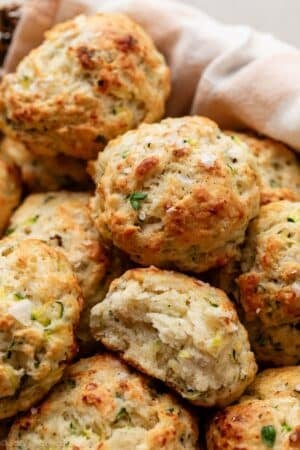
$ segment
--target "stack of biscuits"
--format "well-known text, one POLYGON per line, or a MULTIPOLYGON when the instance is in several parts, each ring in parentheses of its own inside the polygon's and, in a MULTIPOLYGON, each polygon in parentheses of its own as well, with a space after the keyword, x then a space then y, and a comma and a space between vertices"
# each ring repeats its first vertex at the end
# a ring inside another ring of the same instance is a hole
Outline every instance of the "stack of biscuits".
POLYGON ((211 119, 198 116, 164 118, 171 85, 171 75, 166 62, 145 31, 125 15, 100 13, 92 16, 79 16, 47 31, 44 42, 21 61, 14 73, 4 75, 0 87, 0 127, 3 134, 0 149, 0 426, 6 450, 235 450, 300 449, 300 166, 294 151, 283 144, 247 131, 221 130, 211 119))

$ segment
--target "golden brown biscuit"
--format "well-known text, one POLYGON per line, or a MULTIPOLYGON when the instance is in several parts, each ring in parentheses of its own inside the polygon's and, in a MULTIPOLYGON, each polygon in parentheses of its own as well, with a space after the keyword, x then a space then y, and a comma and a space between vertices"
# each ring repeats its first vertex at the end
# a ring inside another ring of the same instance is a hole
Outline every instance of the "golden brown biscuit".
POLYGON ((283 200, 300 200, 300 166, 295 154, 283 144, 277 141, 268 138, 255 136, 249 133, 240 133, 228 131, 225 133, 228 134, 237 142, 245 142, 248 146, 257 160, 258 170, 260 179, 261 199, 261 204, 265 204, 276 201, 283 200))
POLYGON ((58 25, 46 33, 46 39, 40 46, 29 53, 18 66, 16 73, 5 75, 2 82, 1 97, 1 124, 5 133, 23 142, 30 151, 47 156, 52 156, 61 153, 79 158, 88 159, 96 157, 108 141, 143 122, 152 122, 160 119, 164 113, 165 102, 170 89, 169 72, 162 55, 158 52, 149 36, 135 23, 123 14, 98 14, 90 16, 80 15, 74 19, 58 25))
POLYGON ((247 396, 243 397, 238 404, 231 406, 216 414, 209 426, 207 434, 207 442, 208 450, 266 450, 270 448, 276 450, 295 450, 300 448, 300 366, 296 367, 287 367, 283 369, 271 369, 261 373, 250 387, 247 396))
POLYGON ((17 206, 20 200, 21 194, 21 182, 20 175, 16 166, 9 162, 2 160, 0 155, 0 238, 2 235, 3 231, 6 226, 13 211, 17 206))
POLYGON ((250 220, 258 213, 259 203, 259 193, 254 159, 248 151, 247 146, 238 145, 229 137, 222 133, 214 122, 202 117, 192 116, 174 119, 168 119, 156 124, 144 125, 110 142, 104 152, 100 154, 94 168, 94 174, 97 190, 92 206, 96 224, 104 237, 129 254, 133 260, 144 265, 153 264, 160 267, 175 267, 184 271, 202 272, 216 266, 223 265, 236 256, 238 245, 243 241, 246 228, 250 220))
POLYGON ((175 389, 180 395, 194 404, 202 406, 225 405, 237 399, 254 378, 256 371, 254 356, 250 349, 246 331, 239 321, 235 310, 232 304, 223 292, 195 279, 182 274, 151 268, 129 270, 121 277, 113 281, 104 300, 91 310, 91 330, 95 338, 111 349, 119 352, 124 360, 151 376, 159 379, 175 389))
POLYGON ((62 383, 55 387, 50 396, 37 408, 15 422, 9 435, 7 449, 34 450, 45 448, 79 450, 159 450, 196 450, 198 430, 195 421, 176 399, 169 395, 156 390, 151 380, 129 369, 115 358, 109 355, 99 355, 91 358, 81 360, 74 365, 69 367, 62 383))
POLYGON ((266 369, 258 374, 251 385, 247 389, 247 395, 261 399, 266 399, 276 395, 293 396, 300 399, 299 395, 300 391, 300 366, 288 366, 286 367, 271 369, 266 369))
POLYGON ((6 238, 0 242, 0 391, 0 419, 13 416, 20 411, 24 411, 40 400, 61 377, 66 364, 76 352, 76 346, 74 332, 74 328, 78 323, 82 300, 80 290, 76 279, 66 258, 59 252, 40 241, 31 239, 21 242, 16 241, 11 238, 6 238))
POLYGON ((259 216, 250 225, 245 245, 242 250, 241 268, 243 273, 237 279, 245 322, 249 330, 251 339, 255 348, 259 350, 259 360, 280 364, 280 355, 286 352, 287 360, 283 359, 281 363, 297 363, 299 359, 300 315, 300 202, 280 201, 271 203, 262 207, 259 216), (291 340, 289 334, 295 336, 291 340))
POLYGON ((63 253, 68 259, 79 282, 84 300, 84 308, 81 314, 78 335, 81 341, 88 342, 92 339, 89 329, 89 316, 91 307, 103 299, 113 278, 119 276, 125 269, 120 255, 114 250, 108 251, 104 246, 90 216, 89 206, 90 194, 86 193, 74 193, 61 191, 29 195, 12 216, 7 232, 16 240, 32 238, 40 239, 63 253))
POLYGON ((267 327, 262 324, 260 320, 256 320, 249 322, 245 322, 249 335, 251 341, 251 345, 258 361, 268 365, 285 366, 287 365, 300 364, 300 323, 298 319, 294 322, 275 326, 267 327))
POLYGON ((61 154, 53 157, 46 157, 39 155, 35 155, 27 150, 23 144, 10 138, 5 137, 0 145, 0 157, 6 161, 15 163, 21 171, 22 180, 28 192, 54 191, 64 189, 81 190, 85 190, 92 187, 92 182, 86 170, 86 162, 82 160, 77 159, 67 156, 61 154))

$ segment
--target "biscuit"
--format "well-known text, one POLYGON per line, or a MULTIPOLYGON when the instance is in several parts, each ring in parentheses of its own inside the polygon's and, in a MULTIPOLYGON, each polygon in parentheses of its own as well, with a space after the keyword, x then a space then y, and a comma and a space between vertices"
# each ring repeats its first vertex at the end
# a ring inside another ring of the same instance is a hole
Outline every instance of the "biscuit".
POLYGON ((267 369, 259 373, 251 384, 247 389, 247 395, 261 399, 266 399, 276 395, 293 396, 299 398, 300 385, 299 387, 300 379, 300 366, 287 366, 287 367, 267 369))
POLYGON ((81 15, 71 20, 57 25, 46 33, 46 40, 22 60, 15 73, 5 75, 2 82, 0 108, 0 118, 1 126, 5 133, 24 143, 30 151, 46 156, 51 156, 61 153, 78 158, 93 159, 109 140, 143 122, 152 122, 160 119, 164 115, 165 102, 170 90, 170 74, 163 57, 156 49, 151 39, 139 26, 123 14, 99 14, 88 16, 81 15))
POLYGON ((17 206, 20 200, 21 194, 21 182, 20 175, 16 166, 9 162, 2 160, 0 155, 0 236, 2 235, 3 231, 6 226, 13 211, 17 206))
POLYGON ((113 251, 108 251, 104 246, 90 216, 89 206, 90 194, 86 193, 56 192, 49 192, 41 194, 33 194, 27 197, 24 202, 16 211, 12 217, 7 233, 16 240, 32 238, 39 239, 60 251, 67 257, 78 280, 84 300, 84 308, 81 314, 79 328, 77 333, 81 341, 91 341, 91 336, 89 330, 89 315, 91 307, 103 299, 112 279, 122 274, 122 259, 113 251))
POLYGON ((257 161, 261 193, 261 204, 265 204, 276 201, 283 200, 291 200, 295 201, 300 199, 300 166, 295 154, 290 149, 280 142, 268 138, 255 136, 249 133, 240 133, 229 131, 225 132, 238 142, 241 141, 247 144, 257 161))
POLYGON ((104 152, 100 154, 94 168, 94 177, 97 187, 96 195, 92 202, 93 216, 102 236, 130 255, 131 259, 143 265, 153 265, 164 268, 176 268, 183 271, 203 272, 213 267, 224 265, 230 260, 236 257, 238 246, 244 239, 245 231, 250 220, 257 215, 259 207, 259 194, 255 162, 246 145, 240 145, 222 133, 214 122, 202 117, 188 117, 164 120, 160 123, 143 125, 110 142, 104 152))
POLYGON ((22 181, 28 192, 34 192, 53 191, 66 189, 73 190, 86 190, 92 187, 92 182, 86 170, 86 162, 82 160, 63 155, 59 155, 52 157, 37 156, 27 150, 23 144, 10 138, 5 137, 0 145, 0 158, 13 163, 20 169, 22 181))
POLYGON ((184 398, 196 405, 203 406, 225 405, 237 399, 251 382, 257 372, 253 353, 251 352, 246 331, 240 323, 233 305, 223 292, 191 277, 178 273, 151 268, 129 270, 121 277, 113 281, 104 300, 91 310, 91 330, 95 338, 110 349, 118 352, 125 361, 151 376, 161 380, 174 389, 184 398))
MULTIPOLYGON (((242 273, 237 279, 239 289, 240 301, 243 311, 245 323, 249 330, 250 336, 256 347, 260 345, 260 338, 257 329, 262 333, 262 341, 268 341, 267 335, 273 335, 276 343, 279 338, 280 348, 276 350, 275 345, 273 350, 293 355, 298 353, 300 333, 300 230, 299 226, 300 214, 300 202, 292 202, 284 200, 271 203, 262 207, 258 218, 253 221, 249 227, 246 241, 242 251, 241 267, 242 273), (293 331, 294 339, 290 339, 288 334, 293 331), (288 325, 292 326, 293 330, 288 325)), ((262 349, 262 354, 270 361, 273 352, 268 354, 262 349)), ((275 364, 279 364, 278 357, 275 364)), ((299 362, 299 356, 295 362, 299 362)))
POLYGON ((207 444, 208 450, 228 450, 245 449, 266 450, 267 448, 292 450, 300 448, 300 366, 266 370, 261 373, 247 391, 248 395, 242 398, 238 404, 231 406, 217 413, 209 425, 207 435, 207 444))
POLYGON ((0 349, 0 419, 7 418, 29 408, 42 398, 61 377, 67 362, 72 358, 76 351, 76 344, 74 336, 74 328, 78 323, 82 300, 80 290, 76 279, 66 258, 59 252, 40 241, 29 239, 20 243, 9 237, 0 242, 0 349))
POLYGON ((115 358, 109 355, 98 355, 87 359, 83 359, 69 367, 62 383, 56 386, 48 398, 39 406, 22 418, 16 421, 11 430, 7 444, 7 449, 34 450, 43 448, 93 450, 131 450, 135 449, 156 450, 195 450, 197 446, 197 425, 187 410, 174 398, 168 394, 156 390, 151 380, 129 369, 115 358))
POLYGON ((280 366, 293 365, 300 364, 300 323, 298 319, 294 322, 270 327, 262 325, 261 321, 258 320, 249 322, 245 322, 251 343, 252 350, 253 350, 258 361, 264 364, 280 366))

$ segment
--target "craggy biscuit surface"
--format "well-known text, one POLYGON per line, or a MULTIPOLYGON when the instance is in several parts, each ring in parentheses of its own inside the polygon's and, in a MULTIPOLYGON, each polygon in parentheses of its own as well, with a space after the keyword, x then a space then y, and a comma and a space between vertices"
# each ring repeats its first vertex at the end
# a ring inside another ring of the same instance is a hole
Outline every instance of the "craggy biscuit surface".
POLYGON ((0 157, 7 161, 16 165, 20 169, 22 181, 29 192, 38 192, 59 190, 64 189, 85 190, 92 187, 92 182, 86 170, 86 161, 85 161, 61 154, 53 157, 38 156, 28 151, 22 143, 5 136, 0 145, 0 157))
POLYGON ((95 158, 107 141, 129 129, 135 128, 140 122, 152 122, 161 118, 164 112, 165 102, 169 92, 169 71, 162 55, 158 52, 149 36, 136 24, 123 14, 98 14, 90 16, 79 16, 69 21, 57 25, 46 33, 46 40, 21 61, 15 73, 4 75, 1 92, 1 125, 5 133, 23 142, 30 151, 47 156, 52 156, 59 153, 85 159, 95 158))
POLYGON ((300 448, 300 366, 270 369, 259 374, 254 382, 247 391, 248 395, 241 398, 240 402, 217 413, 209 425, 207 436, 207 444, 208 450, 265 450, 269 448, 276 450, 295 450, 300 448))
POLYGON ((94 178, 97 185, 96 195, 92 203, 93 212, 97 226, 104 237, 129 254, 133 260, 144 265, 152 264, 165 268, 175 268, 185 271, 201 272, 213 267, 224 265, 236 256, 238 246, 244 239, 245 231, 250 220, 257 215, 259 206, 259 190, 257 184, 257 175, 254 159, 245 145, 240 145, 221 132, 215 123, 203 117, 191 116, 164 120, 160 123, 143 125, 110 142, 99 156, 94 168, 94 178))
POLYGON ((242 256, 241 265, 242 273, 237 280, 243 313, 254 347, 258 349, 259 360, 273 362, 277 364, 296 364, 299 360, 300 316, 300 202, 280 201, 263 206, 257 219, 252 222, 248 230, 246 242, 242 250, 242 256), (280 355, 284 356, 280 362, 280 355))
POLYGON ((13 211, 17 206, 20 200, 21 194, 21 182, 19 173, 16 166, 14 164, 1 159, 1 154, 0 157, 0 236, 1 236, 5 227, 6 226, 13 211))
POLYGON ((152 450, 162 449, 167 450, 196 450, 198 433, 195 421, 176 399, 169 395, 156 391, 151 380, 129 369, 115 358, 109 355, 99 355, 87 359, 83 359, 74 365, 69 367, 62 383, 55 387, 50 396, 38 408, 15 422, 9 435, 7 449, 34 450, 43 448, 92 450, 131 450, 135 449, 152 450))
POLYGON ((230 135, 237 142, 242 142, 246 143, 257 160, 260 183, 261 195, 261 204, 265 204, 276 201, 283 200, 300 200, 300 166, 295 154, 283 144, 277 141, 264 137, 260 137, 250 134, 227 131, 226 134, 230 135))
POLYGON ((61 377, 66 364, 75 353, 76 349, 74 334, 74 329, 78 322, 81 305, 81 293, 76 279, 69 263, 63 255, 41 241, 31 239, 21 242, 6 237, 0 244, 0 419, 13 416, 18 412, 26 410, 42 398, 61 377))
POLYGON ((91 329, 94 336, 110 349, 118 351, 124 360, 146 373, 161 380, 176 390, 181 396, 195 404, 202 406, 225 405, 237 399, 254 378, 256 371, 254 356, 250 349, 246 331, 239 321, 232 304, 223 292, 191 277, 178 273, 151 268, 129 270, 123 276, 113 281, 104 300, 93 308, 91 314, 91 329))

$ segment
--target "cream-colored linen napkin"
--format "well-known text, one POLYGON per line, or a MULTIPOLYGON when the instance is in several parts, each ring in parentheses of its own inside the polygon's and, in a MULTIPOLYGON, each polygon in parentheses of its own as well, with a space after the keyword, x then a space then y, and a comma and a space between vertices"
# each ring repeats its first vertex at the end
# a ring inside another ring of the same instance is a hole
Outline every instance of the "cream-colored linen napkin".
POLYGON ((250 128, 286 143, 300 151, 300 51, 276 39, 270 35, 258 32, 246 26, 229 26, 221 24, 204 14, 200 10, 172 0, 28 0, 24 5, 24 11, 5 62, 5 71, 13 71, 17 63, 30 49, 42 41, 44 31, 55 23, 70 18, 79 13, 90 13, 98 11, 123 11, 144 27, 164 54, 171 68, 172 76, 172 93, 169 101, 167 114, 173 116, 188 114, 201 114, 216 120, 221 127, 232 128, 250 128))

